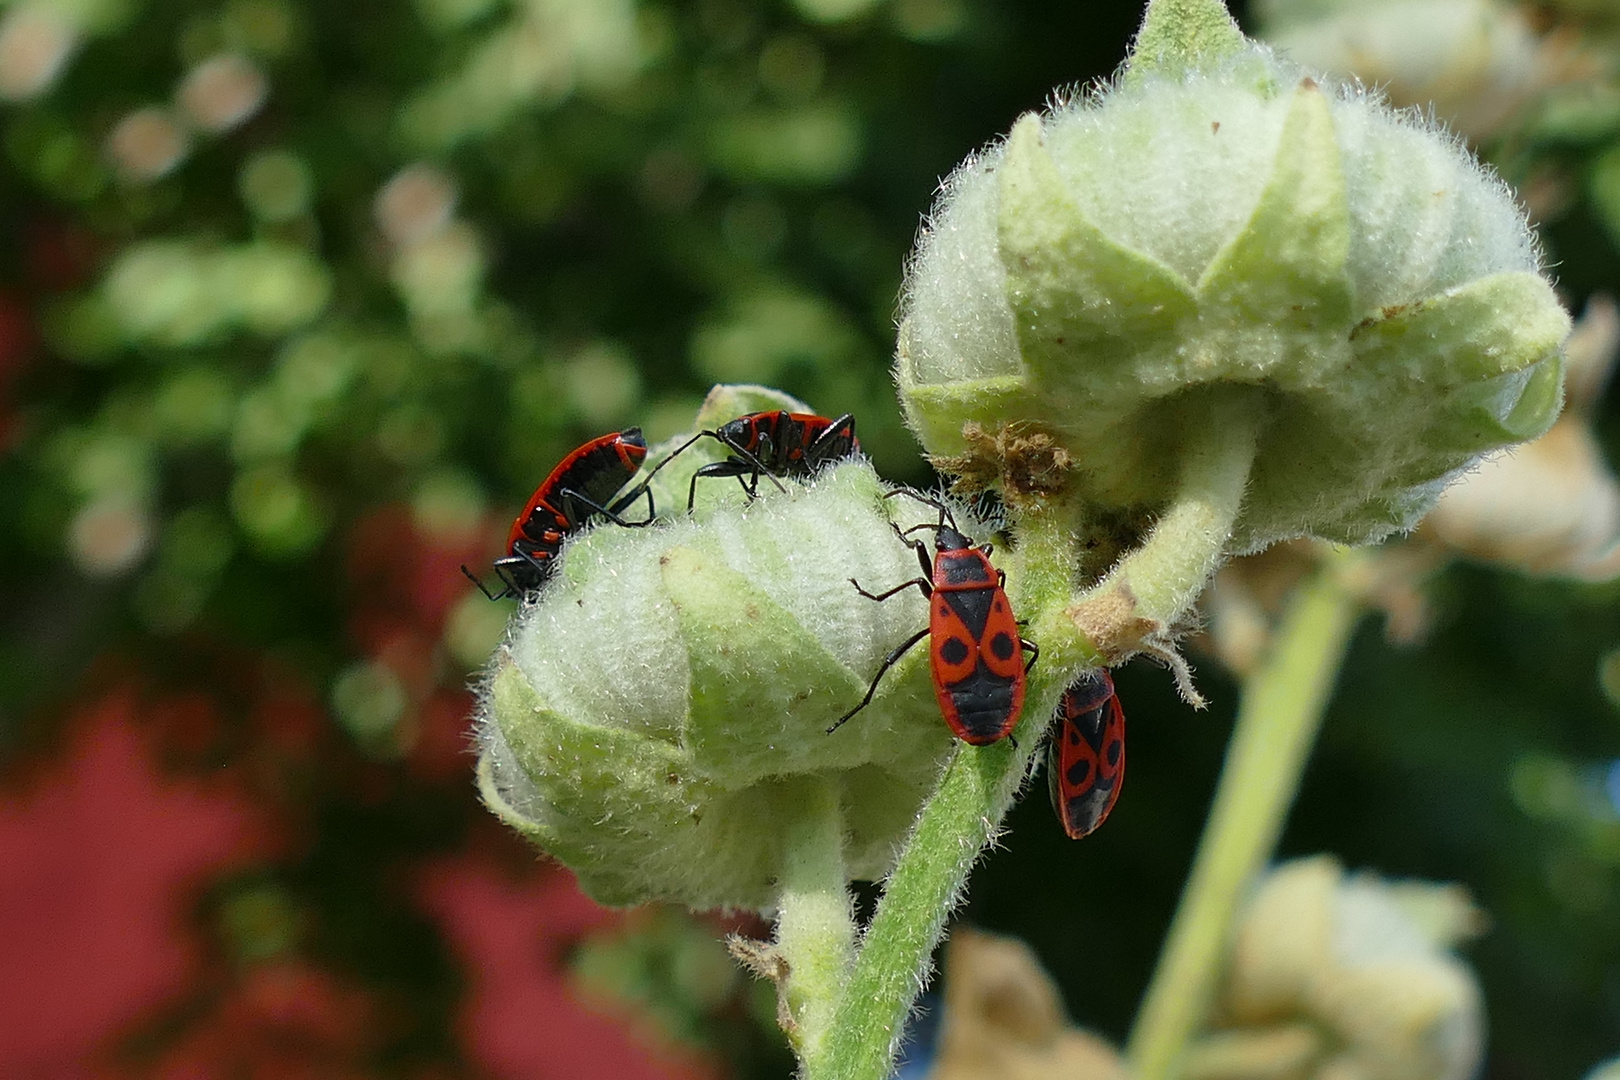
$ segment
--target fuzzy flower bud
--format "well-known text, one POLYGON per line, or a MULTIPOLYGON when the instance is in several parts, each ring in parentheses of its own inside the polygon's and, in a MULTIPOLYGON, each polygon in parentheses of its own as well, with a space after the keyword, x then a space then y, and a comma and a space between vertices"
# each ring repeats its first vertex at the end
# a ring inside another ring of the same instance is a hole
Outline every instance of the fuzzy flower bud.
POLYGON ((1473 973, 1447 950, 1479 931, 1482 918, 1459 887, 1413 882, 1387 882, 1363 875, 1348 877, 1332 857, 1315 857, 1279 866, 1263 881, 1239 922, 1219 1014, 1222 1025, 1192 1048, 1185 1073, 1192 1080, 1235 1080, 1262 1075, 1347 1080, 1466 1080, 1475 1073, 1483 1053, 1483 1007, 1473 973))
POLYGON ((998 936, 964 926, 954 930, 944 952, 945 997, 936 1058, 929 1080, 1126 1080, 1127 1072, 1117 1052, 1099 1037, 1067 1022, 1058 988, 1028 945, 1018 939, 998 936))
POLYGON ((1160 39, 1159 26, 1218 5, 1155 0, 1125 74, 1105 89, 1019 120, 1006 141, 969 160, 948 180, 910 267, 896 372, 909 420, 930 453, 956 462, 983 452, 984 432, 1038 432, 1067 454, 1069 490, 1099 511, 1151 514, 1174 499, 1192 456, 1208 453, 1226 429, 1257 442, 1230 550, 1240 552, 1301 534, 1362 543, 1411 527, 1433 502, 1447 476, 1484 451, 1539 435, 1558 414, 1561 380, 1559 352, 1569 321, 1539 269, 1537 246, 1509 190, 1445 133, 1359 89, 1324 85, 1230 29, 1207 30, 1192 57, 1160 39))
MULTIPOLYGON (((568 543, 558 575, 519 614, 491 673, 480 726, 480 783, 491 809, 572 869, 591 896, 610 905, 669 899, 693 907, 770 908, 792 835, 813 806, 837 806, 848 877, 881 877, 935 781, 951 741, 930 693, 926 650, 916 650, 888 673, 870 708, 829 736, 827 726, 857 702, 888 648, 928 621, 926 605, 914 590, 878 604, 858 596, 849 577, 884 589, 918 575, 917 557, 894 534, 890 514, 907 525, 933 517, 906 498, 884 499, 878 478, 864 459, 851 459, 803 483, 784 478, 784 492, 764 481, 750 504, 732 478, 699 479, 697 512, 684 514, 690 475, 725 450, 706 438, 670 463, 654 489, 660 511, 676 515, 644 529, 601 524, 568 543)), ((733 389, 712 395, 696 427, 710 428, 741 412, 800 406, 783 396, 733 389)))
POLYGON ((1583 62, 1572 47, 1573 34, 1537 35, 1529 8, 1496 0, 1265 0, 1255 7, 1267 40, 1300 62, 1383 88, 1397 104, 1431 107, 1456 130, 1477 140, 1494 136, 1550 86, 1579 77, 1596 77, 1595 64, 1583 62))

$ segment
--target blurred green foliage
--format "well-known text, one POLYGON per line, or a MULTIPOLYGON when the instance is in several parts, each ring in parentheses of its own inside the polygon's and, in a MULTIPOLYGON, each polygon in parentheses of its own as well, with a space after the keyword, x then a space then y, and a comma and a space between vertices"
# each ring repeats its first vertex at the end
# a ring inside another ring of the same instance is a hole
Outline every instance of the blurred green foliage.
MULTIPOLYGON (((180 770, 267 761, 290 713, 315 716, 314 749, 253 781, 302 837, 281 861, 221 888, 203 913, 219 950, 243 963, 295 952, 416 1001, 376 1055, 381 1076, 400 1061, 449 1059, 458 976, 433 928, 394 887, 400 866, 461 848, 485 823, 462 752, 463 684, 498 639, 504 611, 474 594, 455 568, 493 557, 513 513, 561 455, 588 436, 639 422, 654 441, 682 429, 712 381, 767 381, 830 413, 855 412, 863 445, 891 479, 927 479, 890 392, 893 312, 906 252, 939 178, 1057 88, 1111 71, 1141 13, 1136 0, 1075 4, 1044 0, 464 0, 339 4, 262 0, 14 0, 0 8, 4 229, 0 276, 0 760, 15 771, 57 748, 77 704, 126 684, 156 705, 191 692, 217 703, 219 726, 190 741, 154 719, 180 770)), ((1363 627, 1282 852, 1334 851, 1350 865, 1466 883, 1496 923, 1474 952, 1490 1003, 1492 1076, 1544 1080, 1574 1077, 1620 1047, 1620 592, 1458 569, 1441 579, 1431 640, 1399 651, 1363 627)), ((1030 939, 1063 985, 1078 1020, 1120 1038, 1149 972, 1213 788, 1236 690, 1207 664, 1200 677, 1216 708, 1193 716, 1175 701, 1165 674, 1140 664, 1119 678, 1131 724, 1130 786, 1106 829, 1069 845, 1039 798, 1018 808, 1006 843, 975 876, 965 917, 1030 939)), ((1546 237, 1572 304, 1615 282, 1620 215, 1620 88, 1607 76, 1551 101, 1521 137, 1489 148, 1510 180, 1556 184, 1546 237)), ((786 1075, 768 1006, 735 1023, 735 987, 678 916, 668 914, 581 946, 574 965, 593 993, 641 1003, 674 1037, 705 1045, 752 1076, 786 1075)), ((1612 394, 1598 425, 1612 448, 1617 428, 1612 394)))

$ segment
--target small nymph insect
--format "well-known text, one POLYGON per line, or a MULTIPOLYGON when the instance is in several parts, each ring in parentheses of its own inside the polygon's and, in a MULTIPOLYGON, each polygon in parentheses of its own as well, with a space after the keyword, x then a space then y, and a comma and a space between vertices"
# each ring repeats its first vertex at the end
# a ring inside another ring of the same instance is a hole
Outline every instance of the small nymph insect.
POLYGON ((991 546, 976 546, 958 530, 942 502, 911 495, 939 509, 940 521, 895 531, 917 554, 924 574, 876 595, 850 579, 862 596, 881 602, 908 588, 917 587, 930 602, 930 624, 896 647, 882 662, 863 699, 827 729, 831 733, 870 703, 885 672, 924 637, 929 637, 932 684, 943 716, 953 735, 976 747, 990 744, 1010 735, 1022 710, 1028 669, 1038 656, 1037 646, 1022 639, 1005 590, 1005 574, 990 563, 991 546), (934 555, 930 561, 925 543, 910 539, 910 533, 927 529, 935 530, 934 555), (1031 653, 1027 664, 1021 661, 1020 650, 1031 653))
POLYGON ((689 490, 688 511, 692 509, 699 477, 737 477, 748 497, 755 497, 761 475, 769 478, 780 487, 776 477, 808 477, 829 464, 859 451, 854 418, 849 413, 833 419, 814 414, 777 410, 742 415, 714 429, 700 431, 661 462, 658 469, 704 437, 716 439, 730 450, 728 458, 702 466, 694 473, 689 490))

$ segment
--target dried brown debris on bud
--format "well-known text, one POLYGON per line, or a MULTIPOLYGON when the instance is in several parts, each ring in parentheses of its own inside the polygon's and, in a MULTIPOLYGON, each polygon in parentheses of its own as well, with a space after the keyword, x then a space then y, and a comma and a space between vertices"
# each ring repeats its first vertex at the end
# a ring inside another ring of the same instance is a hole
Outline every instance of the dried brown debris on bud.
POLYGON ((1057 494, 1067 485, 1073 465, 1072 455, 1053 435, 1030 423, 1012 423, 990 431, 975 420, 963 424, 962 437, 967 449, 960 455, 930 455, 929 460, 940 472, 952 477, 952 491, 958 494, 967 494, 995 488, 1011 501, 1057 494))

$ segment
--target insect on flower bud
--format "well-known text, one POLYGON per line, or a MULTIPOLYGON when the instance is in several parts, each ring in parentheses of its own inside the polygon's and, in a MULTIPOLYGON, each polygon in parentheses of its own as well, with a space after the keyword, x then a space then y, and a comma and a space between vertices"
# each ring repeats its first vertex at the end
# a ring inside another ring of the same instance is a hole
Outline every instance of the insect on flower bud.
MULTIPOLYGON (((654 488, 663 519, 646 528, 599 525, 568 541, 559 571, 520 613, 493 667, 482 709, 480 779, 485 798, 498 814, 576 872, 584 889, 604 904, 632 904, 660 898, 695 907, 769 908, 783 867, 785 838, 806 809, 805 784, 830 786, 843 821, 843 863, 851 877, 875 878, 885 873, 953 743, 930 693, 927 654, 919 649, 892 669, 869 709, 831 735, 828 725, 857 702, 884 654, 928 616, 914 590, 881 605, 860 598, 849 578, 891 585, 917 576, 916 554, 895 535, 890 515, 904 526, 934 519, 932 511, 904 498, 885 499, 876 473, 858 456, 805 480, 781 477, 782 491, 765 481, 748 502, 732 477, 699 478, 699 510, 685 514, 689 475, 705 457, 665 470, 675 478, 654 488)), ((711 400, 758 409, 758 391, 711 400)), ((730 418, 710 409, 698 420, 702 428, 730 418)), ((653 463, 685 438, 653 451, 653 463)))

